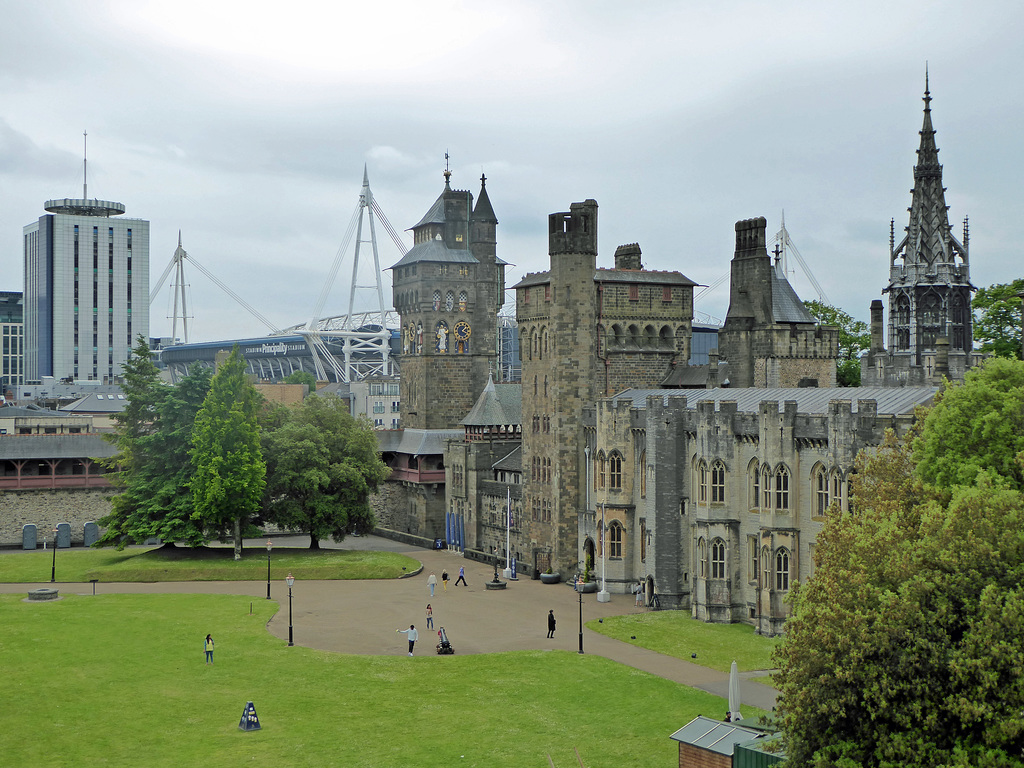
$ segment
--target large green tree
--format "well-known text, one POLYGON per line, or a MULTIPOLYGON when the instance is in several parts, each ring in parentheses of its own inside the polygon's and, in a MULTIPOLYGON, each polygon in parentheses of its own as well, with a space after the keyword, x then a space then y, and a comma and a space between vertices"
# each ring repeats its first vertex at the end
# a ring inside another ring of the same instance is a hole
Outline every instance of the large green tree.
POLYGON ((194 473, 190 484, 194 506, 192 518, 200 528, 225 536, 230 529, 233 536, 236 560, 241 557, 242 532, 259 513, 266 481, 266 466, 261 453, 259 430, 257 422, 261 398, 246 376, 244 362, 237 344, 212 378, 209 391, 195 420, 190 454, 194 473))
POLYGON ((870 332, 866 323, 855 319, 845 311, 820 301, 803 301, 804 305, 813 317, 825 325, 839 326, 839 357, 837 361, 837 384, 842 387, 853 387, 861 385, 860 356, 870 348, 870 332))
POLYGON ((972 301, 972 308, 974 312, 973 329, 973 337, 981 352, 1003 357, 1020 359, 1022 351, 1021 342, 1021 321, 1022 303, 1019 295, 1024 291, 1024 277, 1007 284, 995 284, 977 291, 972 301))
POLYGON ((263 449, 267 462, 266 506, 268 519, 284 528, 297 528, 310 533, 310 549, 319 549, 319 539, 330 537, 338 543, 352 531, 372 529, 374 520, 368 497, 387 477, 389 470, 379 457, 376 437, 368 421, 351 417, 346 401, 332 397, 310 397, 291 411, 289 418, 263 433, 263 449))
MULTIPOLYGON (((936 435, 944 435, 968 455, 972 444, 959 408, 952 407, 956 390, 984 389, 981 372, 948 392, 915 434, 901 440, 890 434, 877 452, 859 457, 853 497, 856 514, 829 518, 818 538, 813 578, 796 588, 785 640, 777 653, 779 705, 789 764, 796 766, 1024 766, 1024 522, 1024 497, 993 462, 985 460, 965 477, 933 469, 925 448, 936 435)), ((993 404, 974 399, 980 419, 993 404)))

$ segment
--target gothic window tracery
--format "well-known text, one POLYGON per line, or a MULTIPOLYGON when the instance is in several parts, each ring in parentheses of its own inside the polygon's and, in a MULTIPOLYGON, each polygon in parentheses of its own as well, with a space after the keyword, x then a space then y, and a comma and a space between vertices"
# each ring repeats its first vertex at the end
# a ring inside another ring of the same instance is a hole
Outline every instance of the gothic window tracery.
POLYGON ((711 545, 711 578, 724 579, 726 573, 725 564, 726 550, 725 543, 721 538, 716 538, 711 545))

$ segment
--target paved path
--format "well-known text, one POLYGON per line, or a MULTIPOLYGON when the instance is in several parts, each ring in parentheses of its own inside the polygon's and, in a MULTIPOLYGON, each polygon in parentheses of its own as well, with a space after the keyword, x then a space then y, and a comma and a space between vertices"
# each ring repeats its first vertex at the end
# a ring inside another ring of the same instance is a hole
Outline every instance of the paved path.
MULTIPOLYGON (((423 571, 414 577, 383 581, 297 581, 293 588, 293 628, 296 645, 330 651, 366 655, 406 653, 407 637, 394 631, 414 623, 421 632, 415 655, 434 655, 437 634, 425 629, 425 606, 429 602, 433 608, 435 629, 443 625, 457 654, 466 654, 554 648, 577 652, 579 645, 579 596, 566 584, 546 585, 526 578, 510 582, 505 590, 486 590, 484 584, 493 577, 493 568, 448 551, 426 550, 379 537, 346 538, 344 548, 399 551, 423 563, 423 571), (548 610, 554 610, 558 627, 554 639, 546 639, 548 610), (431 599, 426 580, 431 571, 439 578, 435 594, 431 599), (453 587, 460 566, 465 567, 468 586, 453 587), (441 572, 447 567, 451 580, 446 593, 441 583, 441 572)), ((584 629, 584 650, 673 681, 728 698, 728 674, 625 643, 584 629)), ((137 593, 206 593, 250 595, 255 599, 266 599, 266 583, 258 581, 233 582, 99 583, 100 592, 137 593)), ((583 595, 583 621, 644 611, 635 607, 632 595, 612 595, 609 603, 598 603, 595 594, 583 595)), ((742 703, 771 711, 778 691, 756 680, 760 673, 741 674, 742 703)), ((268 630, 284 640, 288 634, 287 587, 280 580, 272 583, 272 596, 282 607, 269 623, 268 630)), ((308 546, 308 537, 276 538, 275 546, 308 546)), ((18 592, 38 585, 0 584, 1 592, 18 592)), ((55 585, 61 588, 89 594, 92 585, 55 585)), ((249 550, 263 547, 262 541, 245 541, 249 550)), ((336 546, 324 541, 320 546, 336 546)))

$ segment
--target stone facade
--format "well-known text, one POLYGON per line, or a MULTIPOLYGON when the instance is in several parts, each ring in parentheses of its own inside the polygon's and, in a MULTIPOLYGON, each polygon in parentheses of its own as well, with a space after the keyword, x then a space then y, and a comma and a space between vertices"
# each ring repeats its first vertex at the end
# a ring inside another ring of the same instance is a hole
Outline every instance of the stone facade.
POLYGON ((541 462, 542 473, 524 472, 523 494, 530 554, 534 568, 572 572, 584 565, 578 537, 584 462, 581 451, 583 408, 598 398, 631 385, 657 387, 675 365, 687 364, 691 331, 693 282, 678 272, 651 272, 643 269, 640 249, 635 243, 618 248, 613 269, 597 269, 598 204, 593 199, 571 205, 569 211, 549 215, 549 271, 528 275, 515 286, 522 363, 523 467, 531 469, 535 461, 541 462))
POLYGON ((75 489, 6 491, 0 494, 0 547, 20 547, 22 542, 22 527, 27 524, 36 524, 40 548, 44 538, 51 541, 53 537, 52 530, 60 523, 70 523, 72 545, 82 545, 85 523, 97 521, 110 513, 110 500, 115 492, 112 488, 99 489, 75 489))
POLYGON ((904 388, 896 398, 879 389, 747 389, 632 391, 599 401, 585 411, 585 457, 590 457, 589 492, 580 527, 581 550, 592 555, 598 576, 604 568, 608 592, 627 593, 632 585, 643 581, 648 595, 658 594, 661 607, 691 610, 694 617, 705 621, 750 623, 767 636, 781 633, 789 608, 787 596, 794 583, 812 575, 815 540, 827 515, 849 511, 849 482, 857 452, 880 444, 888 427, 903 434, 913 422, 915 406, 931 401, 935 388, 904 388))

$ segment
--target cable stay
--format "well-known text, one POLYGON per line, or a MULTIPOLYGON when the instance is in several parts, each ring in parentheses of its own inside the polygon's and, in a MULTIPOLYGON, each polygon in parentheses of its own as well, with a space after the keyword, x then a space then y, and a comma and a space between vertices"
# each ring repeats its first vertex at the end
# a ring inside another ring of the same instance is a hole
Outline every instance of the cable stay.
POLYGON ((792 241, 785 225, 784 210, 781 217, 781 226, 779 232, 775 236, 775 241, 777 245, 776 253, 781 256, 783 275, 787 274, 788 268, 788 255, 792 253, 804 274, 818 295, 820 302, 831 305, 831 301, 792 241))

